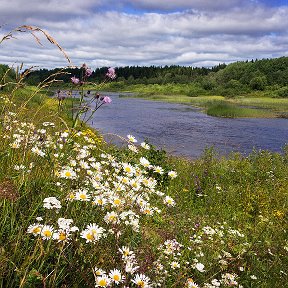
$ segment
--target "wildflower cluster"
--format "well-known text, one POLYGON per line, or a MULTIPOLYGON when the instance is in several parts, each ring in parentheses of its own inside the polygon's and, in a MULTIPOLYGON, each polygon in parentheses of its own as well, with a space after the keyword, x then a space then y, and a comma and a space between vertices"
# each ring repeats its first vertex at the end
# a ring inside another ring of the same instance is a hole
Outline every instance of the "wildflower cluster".
MULTIPOLYGON (((73 242, 81 242, 85 245, 94 245, 101 242, 105 245, 113 245, 117 249, 118 242, 125 241, 125 236, 141 232, 141 219, 161 213, 163 204, 170 208, 176 204, 173 198, 158 190, 158 181, 150 175, 161 173, 165 174, 172 179, 176 177, 176 172, 163 170, 160 166, 154 166, 145 156, 146 151, 149 151, 149 146, 146 142, 137 147, 139 153, 130 158, 118 160, 116 155, 100 150, 95 134, 89 130, 79 131, 68 130, 55 132, 54 123, 45 122, 38 128, 31 123, 18 121, 15 114, 9 113, 3 122, 4 138, 11 150, 17 152, 19 162, 14 162, 15 173, 26 173, 29 167, 29 173, 37 173, 33 169, 41 167, 35 163, 47 164, 52 169, 46 173, 52 181, 53 190, 58 194, 48 196, 43 199, 41 214, 36 217, 36 221, 27 228, 27 233, 48 243, 54 243, 55 247, 66 245, 73 242), (81 219, 74 216, 81 213, 81 219)), ((150 287, 151 280, 142 273, 136 273, 139 268, 135 255, 128 247, 123 247, 119 250, 123 264, 122 270, 111 269, 109 273, 99 275, 95 278, 97 286, 104 287, 113 283, 118 285, 126 279, 138 287, 150 287)), ((137 143, 135 137, 133 143, 137 143)))
MULTIPOLYGON (((90 68, 84 63, 80 70, 81 75, 77 78, 74 74, 71 78, 72 87, 70 91, 63 90, 65 91, 58 90, 55 95, 59 102, 59 111, 62 111, 64 108, 64 100, 69 97, 73 97, 71 104, 73 105, 66 108, 73 113, 72 114, 73 122, 72 127, 75 128, 80 120, 85 123, 89 121, 97 110, 104 104, 110 104, 112 101, 109 96, 102 96, 97 92, 92 93, 88 89, 85 93, 84 86, 91 85, 95 86, 96 84, 88 81, 89 78, 93 73, 92 69, 90 68), (78 90, 80 87, 80 91, 78 90)), ((110 79, 110 80, 114 80, 116 77, 115 69, 110 67, 105 75, 105 81, 96 87, 98 91, 101 85, 110 79)))
POLYGON ((119 255, 120 253, 121 258, 118 263, 119 267, 111 269, 109 272, 97 267, 93 268, 93 272, 95 279, 95 287, 109 287, 121 285, 121 287, 133 287, 141 287, 145 288, 154 287, 154 286, 149 277, 142 273, 137 272, 140 267, 138 266, 134 252, 127 247, 123 246, 117 250, 119 255))
MULTIPOLYGON (((54 127, 54 123, 48 122, 43 122, 42 127, 37 129, 33 123, 25 122, 19 122, 16 117, 16 114, 12 112, 8 112, 4 118, 3 125, 3 138, 8 140, 10 148, 14 150, 21 150, 27 157, 27 154, 42 157, 40 158, 45 158, 51 149, 58 150, 56 149, 62 146, 57 146, 53 140, 52 136, 47 133, 50 129, 54 127)), ((15 166, 16 170, 20 170, 24 168, 21 162, 20 165, 15 166)), ((30 162, 30 167, 34 165, 30 162)))
MULTIPOLYGON (((172 198, 157 189, 157 180, 148 175, 149 170, 155 170, 154 166, 144 157, 134 159, 134 163, 123 161, 118 161, 116 156, 99 151, 97 144, 93 138, 89 137, 87 133, 79 132, 75 133, 67 131, 55 133, 53 136, 47 132, 47 127, 53 127, 53 123, 43 123, 44 128, 37 129, 32 125, 25 123, 21 123, 19 128, 14 127, 12 135, 7 134, 7 138, 13 142, 9 145, 14 149, 22 147, 26 152, 26 156, 30 153, 37 162, 37 157, 45 159, 54 167, 55 185, 64 195, 60 200, 53 196, 45 198, 43 207, 49 210, 57 210, 60 214, 62 206, 68 207, 72 210, 74 205, 98 212, 94 219, 98 222, 88 223, 79 236, 85 239, 86 243, 93 243, 109 233, 119 237, 127 227, 139 233, 141 217, 150 216, 156 213, 161 213, 161 209, 156 205, 155 198, 162 198, 161 202, 168 206, 174 206, 175 202, 172 198)), ((11 126, 6 124, 5 128, 9 133, 11 126)), ((175 177, 171 170, 167 174, 172 173, 171 178, 175 177)), ((20 123, 12 121, 14 126, 20 123)), ((19 171, 21 163, 16 167, 19 171)), ((164 173, 163 168, 160 173, 164 173)), ((145 152, 145 148, 141 148, 145 152)))
MULTIPOLYGON (((190 264, 194 268, 200 272, 205 272, 205 270, 214 271, 215 273, 213 279, 209 282, 204 283, 203 287, 207 288, 226 287, 226 286, 233 287, 244 287, 238 282, 239 274, 243 269, 243 261, 242 255, 247 252, 249 245, 245 240, 245 235, 239 231, 228 226, 227 223, 220 223, 213 227, 207 225, 202 227, 198 225, 195 226, 194 233, 190 238, 189 253, 192 260, 190 264), (203 261, 206 263, 204 267, 203 261)), ((187 285, 189 287, 195 287, 190 285, 188 280, 187 285)))
POLYGON ((177 243, 176 239, 171 239, 173 240, 166 240, 163 244, 158 247, 159 255, 158 259, 153 263, 155 270, 155 277, 157 280, 157 285, 161 287, 165 286, 166 282, 166 280, 174 276, 179 273, 182 263, 181 264, 182 259, 181 258, 182 254, 181 254, 183 246, 178 241, 177 243))
POLYGON ((48 240, 52 239, 56 241, 57 242, 66 242, 71 240, 71 233, 75 232, 79 230, 77 226, 71 226, 73 222, 73 220, 71 219, 59 218, 57 222, 57 228, 54 227, 50 225, 46 225, 39 223, 43 220, 42 217, 37 217, 38 222, 37 222, 33 224, 28 227, 27 232, 35 236, 39 236, 40 237, 44 240, 48 240))
MULTIPOLYGON (((225 223, 218 224, 213 227, 196 225, 188 243, 184 245, 180 243, 175 239, 168 239, 158 247, 158 258, 153 264, 153 278, 157 287, 168 287, 175 284, 175 279, 177 279, 179 287, 200 288, 233 287, 244 287, 245 279, 241 274, 245 269, 245 262, 243 256, 249 249, 249 245, 245 240, 246 236, 239 231, 231 228, 225 223)), ((251 274, 250 281, 257 278, 255 275, 251 274)))

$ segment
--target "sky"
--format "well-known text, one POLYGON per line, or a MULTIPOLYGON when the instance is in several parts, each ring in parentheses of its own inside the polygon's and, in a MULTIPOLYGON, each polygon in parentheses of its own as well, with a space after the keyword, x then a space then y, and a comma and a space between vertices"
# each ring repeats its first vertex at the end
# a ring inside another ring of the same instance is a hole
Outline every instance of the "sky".
MULTIPOLYGON (((56 40, 67 54, 75 66, 81 66, 84 62, 93 69, 104 66, 115 67, 137 65, 141 66, 160 65, 180 65, 198 67, 209 67, 224 63, 247 60, 288 56, 288 0, 180 0, 174 1, 162 0, 27 0, 0 0, 0 39, 12 30, 22 25, 29 25, 41 28, 56 40)), ((15 66, 24 63, 25 67, 35 66, 39 68, 51 68, 68 66, 69 64, 59 49, 48 41, 40 32, 36 34, 41 41, 42 45, 38 44, 33 36, 28 33, 15 32, 12 39, 4 41, 0 44, 0 63, 15 66)))

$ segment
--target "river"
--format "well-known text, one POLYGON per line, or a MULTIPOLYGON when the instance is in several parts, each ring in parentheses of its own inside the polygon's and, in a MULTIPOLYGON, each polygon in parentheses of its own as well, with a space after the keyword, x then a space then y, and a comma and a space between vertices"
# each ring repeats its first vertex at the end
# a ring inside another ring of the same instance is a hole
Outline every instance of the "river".
POLYGON ((256 119, 246 118, 236 119, 212 117, 200 112, 197 108, 185 105, 159 102, 131 98, 119 97, 119 93, 105 93, 102 94, 107 95, 112 99, 112 103, 103 105, 94 115, 89 124, 101 132, 107 141, 114 143, 119 144, 119 138, 111 135, 114 134, 124 137, 128 134, 132 134, 140 142, 146 139, 152 144, 160 148, 164 148, 168 153, 193 159, 199 157, 203 152, 205 148, 213 147, 219 154, 224 155, 228 154, 233 151, 240 152, 245 155, 249 154, 254 148, 258 150, 267 150, 279 152, 288 141, 288 119, 256 119))

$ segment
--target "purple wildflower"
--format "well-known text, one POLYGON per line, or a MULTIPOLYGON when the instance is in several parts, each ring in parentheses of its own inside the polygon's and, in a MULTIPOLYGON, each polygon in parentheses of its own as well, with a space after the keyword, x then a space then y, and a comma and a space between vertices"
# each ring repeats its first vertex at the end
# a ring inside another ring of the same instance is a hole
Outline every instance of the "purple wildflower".
POLYGON ((90 77, 92 74, 92 70, 89 68, 87 68, 85 72, 85 76, 88 77, 90 77))
POLYGON ((71 79, 72 83, 76 85, 79 84, 80 80, 80 79, 75 77, 74 75, 72 78, 71 76, 71 79))
POLYGON ((108 104, 110 104, 112 101, 110 97, 106 96, 104 96, 103 101, 102 99, 103 103, 108 104))
POLYGON ((115 79, 116 77, 115 68, 111 67, 108 69, 108 72, 106 74, 107 77, 111 79, 115 79))

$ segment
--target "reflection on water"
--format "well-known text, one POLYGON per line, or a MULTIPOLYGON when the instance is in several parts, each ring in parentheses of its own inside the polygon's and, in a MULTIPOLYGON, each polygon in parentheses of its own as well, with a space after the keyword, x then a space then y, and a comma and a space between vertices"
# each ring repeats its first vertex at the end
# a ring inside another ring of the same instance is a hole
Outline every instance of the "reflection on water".
MULTIPOLYGON (((221 154, 226 154, 232 151, 238 151, 244 154, 250 153, 253 148, 280 152, 282 147, 288 142, 288 119, 232 119, 211 117, 199 112, 197 108, 189 107, 184 105, 156 102, 139 99, 123 98, 119 98, 117 93, 106 93, 104 94, 110 96, 113 102, 109 105, 106 105, 97 111, 89 123, 104 134, 110 133, 119 135, 125 138, 127 134, 132 134, 140 141, 148 139, 150 143, 160 148, 164 148, 169 152, 175 155, 180 155, 192 158, 200 156, 205 148, 214 146, 215 150, 221 154)), ((116 143, 118 139, 114 137, 112 141, 116 143)))

